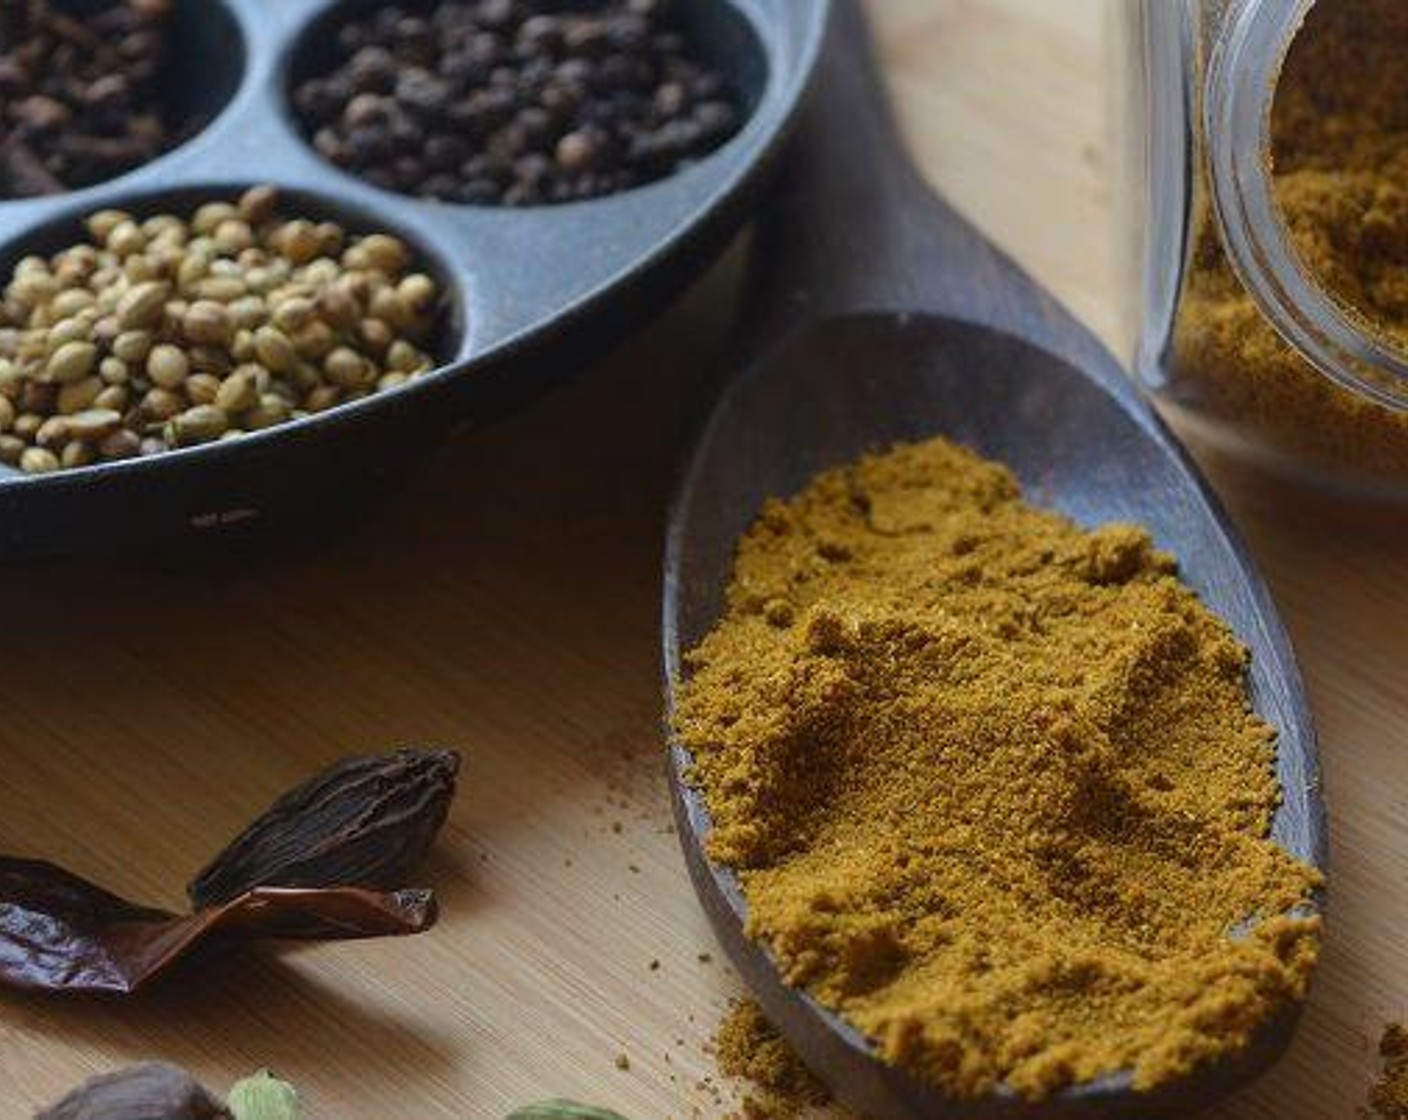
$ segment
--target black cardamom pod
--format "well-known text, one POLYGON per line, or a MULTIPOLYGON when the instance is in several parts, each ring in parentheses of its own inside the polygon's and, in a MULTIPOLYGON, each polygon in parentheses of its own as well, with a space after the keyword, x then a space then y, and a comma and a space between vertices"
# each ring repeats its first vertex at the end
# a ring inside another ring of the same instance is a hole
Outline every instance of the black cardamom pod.
POLYGON ((56 1104, 38 1114, 36 1120, 229 1120, 230 1115, 221 1103, 183 1069, 166 1063, 152 1062, 92 1079, 70 1093, 56 1104))
POLYGON ((444 822, 455 791, 460 758, 455 751, 402 749, 390 755, 343 760, 280 798, 203 870, 188 887, 188 895, 196 910, 217 906, 256 888, 276 887, 295 888, 358 887, 375 890, 405 888, 444 822))

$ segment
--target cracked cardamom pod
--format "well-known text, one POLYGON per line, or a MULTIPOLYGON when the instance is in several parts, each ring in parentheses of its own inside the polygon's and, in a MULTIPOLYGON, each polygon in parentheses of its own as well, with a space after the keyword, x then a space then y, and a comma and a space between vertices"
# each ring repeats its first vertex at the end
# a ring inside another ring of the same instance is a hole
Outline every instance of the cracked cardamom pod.
POLYGON ((505 1120, 626 1120, 619 1113, 566 1100, 556 1099, 542 1102, 515 1110, 505 1120))
POLYGON ((266 1069, 238 1082, 230 1090, 228 1098, 229 1109, 235 1120, 298 1120, 299 1110, 297 1093, 291 1085, 275 1078, 266 1069))
POLYGON ((50 1108, 39 1113, 36 1120, 230 1120, 230 1115, 218 1101, 186 1071, 168 1063, 151 1062, 89 1080, 50 1108))
POLYGON ((257 887, 311 888, 354 887, 386 891, 404 887, 443 824, 455 792, 460 757, 455 751, 402 749, 390 755, 343 760, 280 798, 202 871, 188 887, 188 895, 197 909, 220 905, 257 887))

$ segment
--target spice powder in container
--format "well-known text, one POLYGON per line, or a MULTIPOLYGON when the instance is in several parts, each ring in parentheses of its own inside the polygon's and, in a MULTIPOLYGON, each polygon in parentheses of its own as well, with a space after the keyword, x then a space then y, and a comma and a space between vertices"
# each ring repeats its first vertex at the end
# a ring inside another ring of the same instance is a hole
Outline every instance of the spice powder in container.
MULTIPOLYGON (((1408 348, 1408 72, 1400 63, 1408 40, 1408 7, 1397 0, 1319 0, 1292 43, 1276 87, 1271 116, 1272 188, 1288 240, 1305 273, 1357 322, 1364 332, 1401 351, 1408 348)), ((1408 416, 1334 383, 1283 338, 1229 264, 1214 211, 1204 203, 1192 250, 1185 306, 1175 332, 1169 393, 1175 401, 1204 415, 1247 430, 1272 450, 1315 465, 1403 482, 1408 476, 1408 416)))
POLYGON ((819 476, 795 499, 770 501, 740 543, 725 617, 688 657, 674 725, 712 819, 709 855, 738 873, 748 905, 748 934, 771 949, 788 983, 805 989, 871 1039, 880 1057, 955 1097, 978 1096, 1002 1083, 1032 1100, 1115 1071, 1132 1070, 1136 1088, 1151 1088, 1244 1047, 1258 1026, 1304 995, 1319 951, 1319 920, 1309 910, 1319 875, 1272 843, 1269 826, 1278 801, 1273 730, 1249 708, 1246 649, 1177 577, 1174 561, 1132 525, 1087 530, 1024 503, 1011 472, 943 440, 901 447, 819 476))

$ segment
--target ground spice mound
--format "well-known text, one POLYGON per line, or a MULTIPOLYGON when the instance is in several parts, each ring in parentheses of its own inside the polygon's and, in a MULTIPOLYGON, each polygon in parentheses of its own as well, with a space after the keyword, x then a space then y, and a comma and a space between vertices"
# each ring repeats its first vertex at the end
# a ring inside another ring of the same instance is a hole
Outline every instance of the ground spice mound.
POLYGON ((1408 1120, 1408 1029, 1400 1024, 1390 1024, 1385 1030, 1380 1042, 1379 1051, 1384 1064, 1379 1079, 1370 1092, 1368 1106, 1359 1113, 1366 1120, 1408 1120))
MULTIPOLYGON (((1389 341, 1408 347, 1408 71, 1400 62, 1408 41, 1408 7, 1399 0, 1337 0, 1315 5, 1292 46, 1278 84, 1272 120, 1275 194, 1293 243, 1308 272, 1343 306, 1389 341)), ((1236 425, 1251 416, 1275 448, 1329 465, 1400 477, 1408 473, 1408 415, 1391 411, 1329 381, 1281 339, 1231 270, 1210 211, 1200 225, 1175 342, 1174 397, 1236 425)))
POLYGON ((1277 799, 1272 729, 1249 711, 1246 650, 1177 578, 1174 564, 1140 529, 1118 524, 1090 531, 1024 504, 1010 472, 942 439, 897 449, 818 476, 797 498, 768 502, 740 543, 725 619, 689 656, 674 721, 713 819, 709 854, 738 872, 750 908, 749 934, 770 946, 788 983, 805 988, 872 1039, 879 1055, 958 1097, 982 1094, 1002 1082, 1033 1099, 1116 1070, 1133 1069, 1137 1086, 1149 1088, 1238 1049, 1270 1015, 1305 994, 1318 950, 1318 918, 1286 916, 1310 896, 1318 877, 1267 839, 1277 799))
POLYGON ((828 1090, 811 1072, 754 1001, 742 1000, 733 1003, 714 1035, 712 1046, 720 1071, 727 1076, 746 1081, 755 1088, 743 1101, 741 1120, 789 1120, 810 1108, 825 1105, 831 1100, 828 1090))

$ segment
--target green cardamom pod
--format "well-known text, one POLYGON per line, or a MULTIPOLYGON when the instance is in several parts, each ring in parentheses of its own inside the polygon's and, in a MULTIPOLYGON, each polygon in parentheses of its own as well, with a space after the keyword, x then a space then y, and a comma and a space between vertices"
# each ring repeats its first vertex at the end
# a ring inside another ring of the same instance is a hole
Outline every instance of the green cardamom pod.
POLYGON ((528 1106, 512 1112, 505 1120, 626 1120, 619 1113, 605 1109, 593 1107, 566 1100, 555 1099, 528 1106))
POLYGON ((228 1106, 235 1120, 298 1120, 299 1111, 297 1094, 291 1085, 275 1078, 266 1069, 238 1082, 231 1090, 228 1097, 228 1106))

